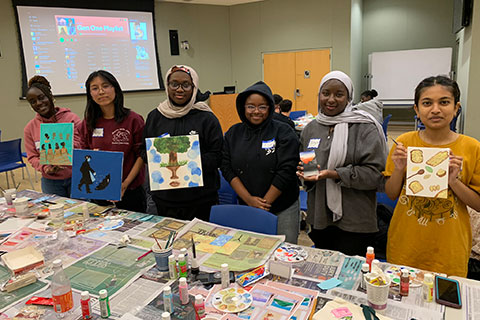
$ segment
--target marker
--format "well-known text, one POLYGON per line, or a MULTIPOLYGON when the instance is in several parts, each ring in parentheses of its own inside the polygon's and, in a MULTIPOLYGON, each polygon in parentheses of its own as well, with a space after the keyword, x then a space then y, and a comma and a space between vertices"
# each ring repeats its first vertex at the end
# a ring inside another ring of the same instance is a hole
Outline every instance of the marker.
POLYGON ((136 261, 139 261, 140 260, 152 252, 152 250, 150 250, 148 251, 137 258, 136 261))

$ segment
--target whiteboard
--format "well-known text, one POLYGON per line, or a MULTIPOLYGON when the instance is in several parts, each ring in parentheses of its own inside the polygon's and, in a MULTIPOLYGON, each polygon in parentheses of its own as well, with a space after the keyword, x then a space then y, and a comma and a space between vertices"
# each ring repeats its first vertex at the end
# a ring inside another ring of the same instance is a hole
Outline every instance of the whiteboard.
POLYGON ((370 83, 370 88, 376 90, 379 94, 378 98, 383 101, 389 101, 400 100, 404 104, 408 102, 413 102, 414 95, 414 91, 419 82, 427 77, 439 75, 449 75, 451 70, 452 48, 435 48, 431 49, 408 50, 381 52, 374 52, 369 55, 369 71, 371 79, 370 83))

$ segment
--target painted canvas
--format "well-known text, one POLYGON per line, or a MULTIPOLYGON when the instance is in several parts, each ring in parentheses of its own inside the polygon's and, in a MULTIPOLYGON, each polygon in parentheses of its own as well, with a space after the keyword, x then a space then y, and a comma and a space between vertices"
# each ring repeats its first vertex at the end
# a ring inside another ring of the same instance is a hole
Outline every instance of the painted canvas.
POLYGON ((203 178, 199 139, 198 135, 185 135, 181 136, 152 138, 146 138, 146 144, 148 163, 150 186, 151 191, 160 190, 186 188, 203 186, 203 178))
POLYGON ((51 165, 72 165, 73 137, 73 123, 49 123, 45 124, 41 124, 40 133, 40 164, 51 165))
POLYGON ((117 201, 121 199, 122 167, 123 165, 123 152, 112 152, 75 149, 73 153, 72 181, 71 192, 71 198, 107 200, 115 200, 117 201))
POLYGON ((450 149, 446 148, 408 147, 407 169, 406 192, 407 195, 435 198, 442 198, 446 199, 448 194, 448 173, 450 149))

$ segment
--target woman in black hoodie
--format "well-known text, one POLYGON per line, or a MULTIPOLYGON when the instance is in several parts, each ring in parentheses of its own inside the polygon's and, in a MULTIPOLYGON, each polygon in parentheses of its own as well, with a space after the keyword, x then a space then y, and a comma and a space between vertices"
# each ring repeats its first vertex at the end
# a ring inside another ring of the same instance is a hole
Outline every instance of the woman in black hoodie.
POLYGON ((224 177, 232 186, 239 196, 240 203, 270 211, 278 216, 278 224, 277 233, 286 235, 286 242, 296 243, 299 230, 299 205, 298 201, 299 189, 296 174, 296 166, 299 160, 299 149, 298 140, 295 134, 288 125, 273 120, 274 102, 271 90, 264 82, 260 81, 251 86, 237 96, 236 103, 237 111, 242 123, 235 124, 225 133, 224 148, 221 169, 224 177))

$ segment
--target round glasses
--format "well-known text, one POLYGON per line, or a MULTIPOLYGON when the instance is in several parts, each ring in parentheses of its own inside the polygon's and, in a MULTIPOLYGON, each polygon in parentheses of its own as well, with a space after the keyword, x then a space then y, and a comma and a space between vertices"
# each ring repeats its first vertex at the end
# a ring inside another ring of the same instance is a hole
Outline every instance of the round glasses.
POLYGON ((191 83, 187 82, 180 83, 178 82, 169 82, 168 84, 169 88, 173 90, 177 90, 178 88, 182 87, 182 89, 187 91, 192 89, 193 85, 191 83))

